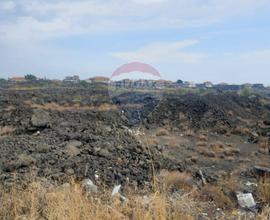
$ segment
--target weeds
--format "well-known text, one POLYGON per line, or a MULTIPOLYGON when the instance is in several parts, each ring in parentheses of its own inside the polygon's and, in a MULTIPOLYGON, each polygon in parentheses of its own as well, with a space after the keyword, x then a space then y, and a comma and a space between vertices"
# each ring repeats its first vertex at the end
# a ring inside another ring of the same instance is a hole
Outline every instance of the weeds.
POLYGON ((9 135, 15 130, 12 126, 5 126, 1 127, 0 125, 0 136, 4 136, 9 135))
POLYGON ((169 134, 169 133, 166 129, 162 128, 161 128, 157 131, 156 136, 168 136, 169 134))
POLYGON ((233 204, 230 198, 226 195, 224 193, 220 187, 211 185, 207 185, 202 189, 201 196, 201 197, 207 201, 211 200, 214 201, 217 206, 217 207, 221 207, 232 208, 233 206, 233 204))
POLYGON ((38 182, 34 182, 25 189, 21 189, 20 187, 14 187, 7 192, 3 187, 0 191, 0 197, 1 201, 0 208, 0 218, 5 220, 20 219, 27 219, 32 220, 37 219, 60 220, 118 220, 122 219, 139 220, 177 220, 179 219, 194 220, 192 210, 189 210, 183 207, 191 202, 190 198, 185 197, 179 197, 173 204, 171 202, 166 194, 154 193, 156 194, 150 194, 147 198, 133 194, 128 196, 129 200, 126 202, 122 202, 116 198, 112 199, 106 192, 95 197, 87 196, 83 194, 83 191, 79 184, 71 184, 70 187, 51 187, 49 188, 38 182))
POLYGON ((270 203, 270 177, 265 177, 261 179, 259 183, 258 188, 259 196, 262 201, 266 203, 270 203))
POLYGON ((182 172, 174 171, 170 172, 166 171, 164 171, 160 174, 160 178, 161 177, 164 190, 167 191, 173 189, 181 189, 186 191, 190 191, 193 187, 192 186, 192 179, 193 179, 191 174, 186 172, 182 172))

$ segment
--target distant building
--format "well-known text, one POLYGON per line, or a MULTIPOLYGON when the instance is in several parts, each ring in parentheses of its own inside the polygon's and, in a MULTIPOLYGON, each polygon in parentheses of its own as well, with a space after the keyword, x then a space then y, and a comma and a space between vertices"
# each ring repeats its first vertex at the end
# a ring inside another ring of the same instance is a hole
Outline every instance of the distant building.
POLYGON ((179 85, 183 85, 184 82, 183 81, 179 79, 179 80, 176 81, 176 84, 179 85))
POLYGON ((194 82, 190 81, 185 81, 183 84, 184 87, 189 88, 195 88, 196 86, 194 82))
POLYGON ((209 81, 208 81, 204 82, 205 89, 206 88, 213 88, 213 83, 209 81))
POLYGON ((95 77, 90 78, 87 80, 85 80, 89 83, 103 83, 108 84, 110 80, 110 78, 101 76, 97 76, 95 77))
POLYGON ((264 85, 262 84, 254 84, 253 83, 252 88, 256 90, 256 89, 261 90, 265 89, 264 85))
POLYGON ((221 83, 214 86, 214 88, 215 88, 222 91, 238 91, 242 89, 242 85, 232 85, 225 83, 221 83))
POLYGON ((15 82, 25 82, 26 81, 25 77, 12 77, 8 79, 10 80, 8 81, 15 82))
POLYGON ((155 87, 158 88, 166 88, 171 86, 172 85, 172 81, 166 80, 157 80, 155 83, 155 87))
POLYGON ((75 76, 69 76, 65 77, 64 81, 63 79, 64 82, 77 83, 81 80, 80 79, 78 75, 73 75, 75 76))
POLYGON ((204 83, 198 83, 194 85, 197 87, 195 88, 202 89, 206 89, 206 87, 204 83))

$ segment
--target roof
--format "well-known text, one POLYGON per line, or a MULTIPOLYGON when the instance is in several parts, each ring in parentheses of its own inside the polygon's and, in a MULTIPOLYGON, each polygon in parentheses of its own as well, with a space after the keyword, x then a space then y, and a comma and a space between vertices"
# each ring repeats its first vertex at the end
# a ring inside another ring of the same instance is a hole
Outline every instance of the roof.
POLYGON ((158 83, 172 83, 172 81, 168 80, 164 80, 161 79, 156 81, 158 83))
POLYGON ((9 79, 14 80, 25 80, 25 77, 12 77, 9 79))
POLYGON ((89 77, 90 80, 99 81, 109 81, 110 79, 110 78, 102 76, 98 76, 90 78, 89 77))

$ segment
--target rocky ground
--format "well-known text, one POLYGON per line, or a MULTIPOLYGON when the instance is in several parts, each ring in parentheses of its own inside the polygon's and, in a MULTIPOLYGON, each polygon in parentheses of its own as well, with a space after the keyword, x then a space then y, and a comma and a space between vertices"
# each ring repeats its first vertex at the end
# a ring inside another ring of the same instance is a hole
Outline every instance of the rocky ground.
POLYGON ((143 92, 125 91, 120 94, 110 92, 107 88, 87 88, 73 86, 69 88, 61 87, 30 89, 19 89, 5 88, 0 90, 0 180, 4 185, 9 186, 16 182, 27 183, 32 178, 45 178, 50 181, 63 184, 73 177, 77 182, 89 178, 93 181, 112 186, 119 184, 144 188, 152 188, 155 177, 159 177, 160 173, 176 171, 189 173, 192 177, 190 185, 200 190, 200 199, 215 201, 215 193, 206 189, 205 185, 209 184, 219 189, 223 195, 229 198, 230 202, 226 200, 218 204, 218 208, 227 208, 238 207, 236 196, 237 192, 252 193, 257 203, 258 211, 265 203, 261 198, 256 187, 261 177, 269 172, 270 164, 269 144, 270 130, 270 99, 266 94, 260 95, 242 96, 235 93, 223 93, 211 92, 203 94, 191 93, 183 94, 179 92, 163 91, 147 91, 143 92))

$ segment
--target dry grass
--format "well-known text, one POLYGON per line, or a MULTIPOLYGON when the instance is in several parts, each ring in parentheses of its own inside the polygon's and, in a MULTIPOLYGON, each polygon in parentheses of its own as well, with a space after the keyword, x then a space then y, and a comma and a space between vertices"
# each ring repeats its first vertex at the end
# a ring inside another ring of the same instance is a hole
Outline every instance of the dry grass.
MULTIPOLYGON (((239 219, 237 218, 231 218, 232 203, 229 197, 224 194, 220 187, 211 185, 207 185, 203 187, 202 192, 195 191, 195 193, 190 192, 184 193, 176 193, 158 192, 154 193, 148 192, 146 196, 131 192, 126 194, 128 200, 123 202, 118 198, 111 198, 110 191, 100 192, 94 195, 86 195, 80 185, 74 182, 69 185, 63 186, 53 186, 47 183, 34 182, 23 188, 16 186, 9 190, 4 187, 0 187, 0 219, 9 220, 109 220, 193 220, 198 218, 199 213, 204 212, 213 206, 213 201, 217 207, 225 208, 224 216, 219 219, 239 219)), ((180 173, 174 172, 168 174, 167 184, 177 186, 182 188, 185 187, 192 177, 187 173, 180 173)), ((270 211, 269 207, 265 207, 261 213, 257 217, 258 220, 269 219, 270 211)), ((234 213, 233 217, 237 217, 237 213, 234 213)))
POLYGON ((225 146, 221 141, 217 141, 215 142, 210 144, 211 148, 216 152, 223 152, 225 146))
POLYGON ((176 220, 180 219, 187 220, 193 220, 194 210, 198 204, 186 196, 181 196, 172 202, 166 194, 155 193, 150 195, 146 198, 133 194, 128 195, 129 200, 125 202, 121 202, 118 198, 112 199, 108 193, 101 194, 98 196, 87 196, 83 194, 83 191, 79 184, 73 184, 69 187, 46 187, 42 184, 38 182, 34 182, 25 189, 20 189, 20 187, 15 187, 8 192, 2 188, 0 190, 0 219, 11 220, 16 219, 21 220, 25 219, 30 220, 40 219, 55 220, 141 220, 176 220))
POLYGON ((16 110, 16 107, 11 105, 10 105, 6 107, 5 111, 9 111, 16 110))
POLYGON ((198 148, 197 151, 202 155, 206 157, 215 158, 217 157, 216 153, 214 151, 204 148, 198 148))
POLYGON ((270 177, 265 177, 261 179, 259 183, 258 188, 259 196, 262 201, 266 203, 270 203, 270 177))
POLYGON ((169 134, 168 130, 164 129, 165 128, 161 128, 157 130, 156 136, 168 136, 169 134))
POLYGON ((198 140, 196 144, 197 147, 207 147, 208 145, 208 139, 206 135, 202 134, 200 134, 198 138, 198 140))
POLYGON ((263 153, 268 153, 270 148, 268 147, 270 147, 269 144, 269 138, 267 137, 259 137, 258 142, 259 147, 259 151, 263 153))
POLYGON ((240 153, 240 149, 238 148, 226 148, 224 151, 224 155, 227 157, 232 157, 240 153))
POLYGON ((0 136, 4 136, 12 134, 12 131, 13 133, 15 129, 11 126, 0 126, 0 136))
POLYGON ((198 141, 196 144, 197 147, 207 147, 207 142, 203 141, 198 141))
POLYGON ((70 111, 87 110, 93 110, 103 112, 113 110, 117 110, 117 106, 108 104, 102 104, 98 106, 82 106, 79 104, 78 104, 60 105, 56 103, 47 103, 43 105, 35 104, 31 104, 31 107, 34 108, 42 109, 47 110, 65 111, 70 111))
POLYGON ((207 142, 208 140, 207 136, 203 134, 200 134, 199 137, 199 141, 202 142, 207 142))
POLYGON ((237 125, 237 127, 233 129, 231 133, 237 135, 247 135, 251 133, 250 129, 248 128, 238 127, 237 125))
POLYGON ((162 188, 166 191, 168 191, 174 189, 181 189, 186 191, 190 191, 193 187, 192 184, 192 180, 193 178, 191 174, 186 172, 182 172, 174 171, 171 172, 167 171, 162 171, 160 175, 160 181, 162 184, 162 188))
POLYGON ((168 143, 168 146, 174 148, 178 147, 179 145, 179 143, 178 143, 176 138, 174 137, 170 139, 168 143))
POLYGON ((207 201, 211 200, 214 201, 217 206, 217 207, 222 208, 232 208, 233 206, 233 204, 230 198, 226 195, 224 193, 220 187, 212 185, 207 185, 203 187, 201 194, 201 198, 207 201))
POLYGON ((222 188, 227 190, 228 191, 233 192, 240 191, 239 181, 237 177, 239 175, 233 175, 232 173, 224 172, 221 177, 218 185, 222 187, 222 188))
POLYGON ((270 205, 266 206, 258 216, 256 219, 257 220, 269 220, 270 218, 270 206, 268 206, 270 205))
POLYGON ((191 129, 185 129, 184 134, 184 136, 190 137, 194 137, 195 136, 195 132, 191 129))

